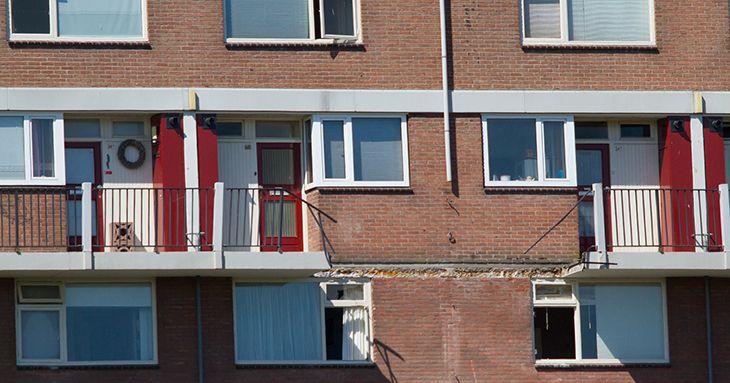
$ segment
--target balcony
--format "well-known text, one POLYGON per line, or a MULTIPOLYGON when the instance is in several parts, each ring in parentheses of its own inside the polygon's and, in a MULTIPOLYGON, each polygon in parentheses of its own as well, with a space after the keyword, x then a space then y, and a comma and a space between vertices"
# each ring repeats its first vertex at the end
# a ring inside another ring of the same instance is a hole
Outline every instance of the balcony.
POLYGON ((727 184, 720 185, 719 189, 611 188, 598 183, 593 185, 592 190, 582 193, 577 205, 579 212, 581 245, 584 250, 581 263, 571 268, 569 274, 576 276, 608 276, 612 277, 730 275, 729 257, 730 251, 730 195, 727 184))
POLYGON ((325 224, 337 222, 315 206, 283 188, 225 188, 223 183, 216 183, 214 188, 135 188, 94 186, 86 182, 80 186, 48 187, 0 187, 0 273, 21 271, 48 272, 99 270, 119 272, 139 270, 164 271, 175 274, 227 273, 235 275, 278 276, 305 276, 329 268, 332 248, 325 232, 325 224), (313 229, 307 233, 313 244, 311 251, 305 251, 304 236, 307 224, 313 229))

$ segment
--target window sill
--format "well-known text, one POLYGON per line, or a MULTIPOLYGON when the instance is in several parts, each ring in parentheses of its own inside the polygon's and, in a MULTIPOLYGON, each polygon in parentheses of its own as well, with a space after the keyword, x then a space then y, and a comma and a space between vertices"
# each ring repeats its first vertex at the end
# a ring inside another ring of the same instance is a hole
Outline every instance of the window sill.
POLYGON ((635 368, 639 367, 644 368, 664 368, 671 367, 671 362, 633 362, 593 361, 535 361, 535 367, 539 369, 584 369, 607 368, 626 368, 628 367, 635 368))
POLYGON ((90 48, 88 49, 103 48, 134 49, 152 49, 151 43, 147 40, 88 40, 66 39, 12 39, 7 42, 12 47, 20 48, 24 47, 33 48, 49 48, 53 47, 74 48, 90 48))
POLYGON ((645 44, 617 44, 597 43, 593 44, 585 43, 522 43, 522 49, 526 51, 582 51, 622 51, 653 52, 658 52, 658 47, 654 44, 649 43, 645 44))
POLYGON ((408 186, 389 187, 381 186, 313 186, 305 189, 305 192, 309 192, 318 191, 323 194, 414 194, 413 190, 408 186))
POLYGON ((17 370, 114 370, 125 369, 123 370, 132 369, 159 369, 159 364, 155 363, 153 364, 85 364, 63 365, 40 365, 22 364, 16 366, 17 370))
POLYGON ((225 42, 226 48, 230 50, 249 50, 264 49, 285 50, 289 49, 294 50, 333 50, 331 49, 354 51, 365 51, 365 45, 359 41, 350 41, 330 39, 302 40, 238 40, 230 39, 225 42))
POLYGON ((337 362, 295 363, 236 363, 236 369, 309 369, 313 368, 317 369, 332 368, 344 368, 348 369, 357 368, 372 368, 376 367, 376 363, 369 361, 364 362, 337 362))

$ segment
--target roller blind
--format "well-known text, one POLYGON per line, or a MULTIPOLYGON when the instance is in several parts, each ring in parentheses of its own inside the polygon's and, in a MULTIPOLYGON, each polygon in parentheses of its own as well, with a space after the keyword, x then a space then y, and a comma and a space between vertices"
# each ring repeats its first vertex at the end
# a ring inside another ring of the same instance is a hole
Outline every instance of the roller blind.
POLYGON ((58 0, 58 26, 59 36, 103 36, 126 37, 139 37, 143 36, 142 7, 142 0, 58 0))
POLYGON ((560 23, 560 0, 524 0, 524 9, 525 37, 532 38, 561 38, 560 23))
POLYGON ((234 38, 278 38, 301 39, 309 38, 309 9, 307 0, 270 0, 266 1, 252 0, 226 0, 226 23, 227 37, 234 38))
POLYGON ((568 0, 569 39, 573 41, 650 41, 650 0, 568 0))

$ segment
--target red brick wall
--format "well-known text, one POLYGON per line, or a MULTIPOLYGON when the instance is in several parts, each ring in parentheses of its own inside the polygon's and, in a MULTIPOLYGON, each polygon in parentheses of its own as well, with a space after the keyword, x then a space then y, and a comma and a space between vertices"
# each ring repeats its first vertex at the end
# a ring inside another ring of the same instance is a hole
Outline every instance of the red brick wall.
MULTIPOLYGON (((456 118, 451 131, 456 144, 453 188, 446 180, 445 171, 442 120, 436 116, 410 115, 408 121, 411 191, 389 191, 319 190, 308 195, 316 205, 337 219, 338 223, 326 223, 326 232, 333 243, 336 253, 334 262, 448 262, 459 261, 472 262, 520 260, 525 261, 571 262, 578 258, 577 216, 575 212, 528 254, 523 254, 535 241, 573 207, 577 200, 575 190, 554 190, 496 189, 484 190, 482 135, 481 121, 478 115, 456 118), (449 242, 449 232, 453 235, 454 243, 449 242)), ((314 250, 321 247, 317 229, 310 223, 310 245, 314 250)))
MULTIPOLYGON (((0 251, 16 251, 16 245, 26 252, 51 251, 66 251, 68 242, 67 217, 67 192, 61 188, 57 188, 34 191, 26 188, 0 190, 0 251)), ((77 225, 78 232, 82 231, 80 220, 70 225, 77 225)), ((73 242, 76 250, 80 250, 81 242, 73 242)), ((79 199, 76 203, 80 206, 81 202, 79 199)))
MULTIPOLYGON (((234 364, 232 285, 229 278, 202 278, 202 294, 206 382, 457 382, 684 382, 706 382, 706 356, 704 304, 704 281, 700 278, 669 279, 667 285, 670 360, 671 367, 548 369, 536 370, 533 363, 530 285, 529 279, 473 279, 417 278, 377 279, 373 282, 375 354, 376 367, 358 368, 265 368, 237 369, 234 364)), ((196 382, 195 278, 158 278, 157 289, 159 367, 150 369, 94 369, 20 370, 15 364, 13 280, 0 279, 0 372, 3 382, 196 382)), ((730 344, 730 334, 724 328, 730 313, 722 299, 730 290, 730 280, 712 279, 715 379, 726 382, 730 368, 723 358, 730 344)))

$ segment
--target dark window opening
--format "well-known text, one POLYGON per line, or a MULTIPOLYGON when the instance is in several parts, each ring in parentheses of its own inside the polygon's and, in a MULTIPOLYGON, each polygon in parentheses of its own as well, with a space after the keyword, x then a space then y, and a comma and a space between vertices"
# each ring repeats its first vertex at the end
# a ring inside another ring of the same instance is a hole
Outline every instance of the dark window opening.
POLYGON ((602 122, 575 122, 575 133, 576 139, 608 139, 608 127, 606 122, 602 122))
POLYGON ((536 307, 534 310, 534 334, 536 359, 575 359, 575 343, 574 308, 566 307, 536 307))
POLYGON ((621 138, 647 138, 651 136, 651 132, 650 125, 646 124, 622 124, 620 128, 621 128, 621 138))
POLYGON ((13 0, 11 5, 12 9, 11 15, 12 19, 12 33, 43 34, 50 34, 50 12, 48 0, 13 0))
POLYGON ((343 308, 325 308, 325 324, 326 348, 327 360, 342 360, 343 327, 343 308))

